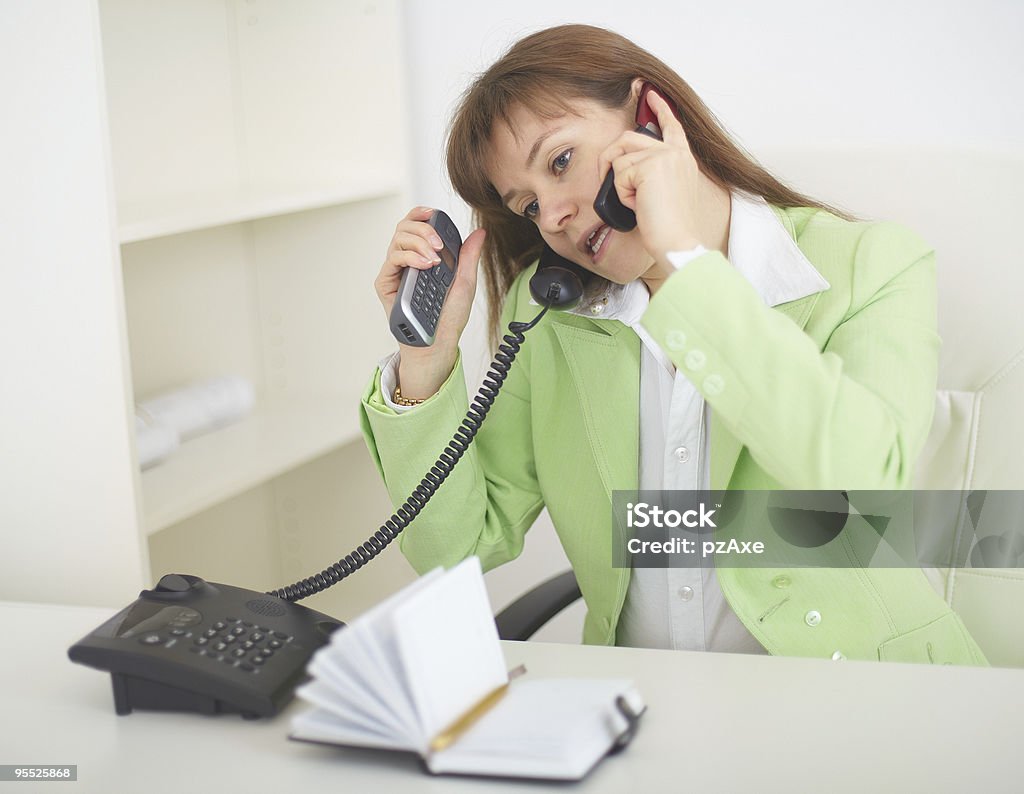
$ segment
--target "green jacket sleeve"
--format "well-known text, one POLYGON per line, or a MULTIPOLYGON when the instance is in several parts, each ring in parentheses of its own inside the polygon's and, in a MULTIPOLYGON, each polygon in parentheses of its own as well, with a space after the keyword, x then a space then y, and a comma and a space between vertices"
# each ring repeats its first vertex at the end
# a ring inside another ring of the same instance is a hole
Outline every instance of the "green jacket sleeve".
POLYGON ((718 252, 705 253, 671 276, 653 298, 641 322, 681 370, 690 377, 724 425, 746 446, 755 462, 785 489, 898 489, 910 486, 914 464, 927 436, 934 406, 939 340, 936 330, 936 289, 933 253, 916 235, 892 223, 859 225, 859 237, 853 245, 853 267, 825 268, 829 278, 850 279, 838 293, 850 295, 848 303, 821 315, 820 327, 801 328, 797 318, 766 306, 746 279, 718 252))
MULTIPOLYGON (((543 507, 534 464, 531 433, 531 407, 527 373, 528 346, 523 347, 473 443, 422 511, 400 536, 401 551, 420 574, 439 565, 449 567, 471 555, 479 556, 485 571, 520 555, 526 533, 543 507)), ((392 501, 396 508, 407 499, 438 459, 464 418, 469 405, 460 355, 456 368, 438 393, 411 411, 399 414, 388 407, 380 394, 380 370, 375 374, 364 395, 361 405, 361 425, 368 447, 379 468, 392 501)), ((517 312, 516 291, 511 292, 506 303, 502 321, 505 325, 517 312)))

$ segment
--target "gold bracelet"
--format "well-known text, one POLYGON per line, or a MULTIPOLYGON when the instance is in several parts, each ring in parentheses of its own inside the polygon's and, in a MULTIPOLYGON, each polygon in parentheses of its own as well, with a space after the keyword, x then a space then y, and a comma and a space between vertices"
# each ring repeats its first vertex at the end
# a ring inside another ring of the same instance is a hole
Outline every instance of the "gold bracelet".
POLYGON ((415 406, 424 403, 426 399, 410 399, 402 396, 400 385, 397 385, 393 395, 393 402, 401 406, 415 406))

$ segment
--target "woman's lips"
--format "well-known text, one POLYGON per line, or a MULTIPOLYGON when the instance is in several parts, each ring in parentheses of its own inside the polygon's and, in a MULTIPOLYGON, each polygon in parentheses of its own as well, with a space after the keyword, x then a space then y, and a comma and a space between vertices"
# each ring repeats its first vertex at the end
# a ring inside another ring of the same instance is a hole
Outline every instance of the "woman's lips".
POLYGON ((607 246, 609 236, 613 233, 611 229, 608 225, 601 225, 592 235, 588 242, 588 249, 591 255, 592 261, 596 263, 607 246))

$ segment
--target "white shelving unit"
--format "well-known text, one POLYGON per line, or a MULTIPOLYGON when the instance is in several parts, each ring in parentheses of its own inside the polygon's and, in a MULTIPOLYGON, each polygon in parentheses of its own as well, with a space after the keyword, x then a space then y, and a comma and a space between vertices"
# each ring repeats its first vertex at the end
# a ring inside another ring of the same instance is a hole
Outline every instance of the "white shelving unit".
POLYGON ((386 174, 383 179, 367 179, 361 184, 353 179, 342 184, 287 191, 237 190, 206 194, 188 202, 170 200, 128 203, 119 206, 119 240, 124 244, 206 228, 333 206, 375 198, 393 196, 403 188, 399 183, 388 183, 386 174))
POLYGON ((101 18, 133 389, 138 398, 215 374, 240 374, 256 384, 257 406, 242 422, 185 443, 169 459, 141 474, 142 532, 147 538, 152 577, 171 569, 202 569, 203 575, 257 587, 280 586, 319 570, 363 540, 388 513, 381 489, 368 482, 331 510, 326 495, 345 490, 345 473, 365 462, 355 408, 376 360, 393 346, 372 283, 383 248, 408 204, 402 105, 400 29, 396 2, 338 2, 331 0, 239 0, 141 4, 134 0, 101 0, 101 18), (304 486, 311 463, 333 455, 339 478, 322 493, 304 486), (285 524, 285 507, 300 489, 306 519, 285 524), (319 535, 331 552, 316 558, 297 550, 319 535), (263 505, 264 516, 252 515, 255 502, 263 505), (349 522, 363 512, 367 521, 349 522))
MULTIPOLYGON (((215 375, 238 374, 255 384, 257 407, 242 422, 185 443, 167 460, 138 475, 130 435, 111 440, 102 463, 105 478, 134 484, 117 519, 103 541, 128 548, 115 565, 94 561, 111 586, 76 595, 76 600, 101 602, 132 597, 131 587, 174 569, 260 589, 281 586, 325 567, 374 531, 390 508, 359 438, 357 404, 376 361, 394 347, 372 283, 395 223, 410 207, 403 108, 401 25, 398 0, 177 0, 167 3, 132 0, 73 0, 76 27, 54 32, 51 16, 61 5, 46 1, 27 11, 35 31, 53 31, 54 43, 92 33, 97 41, 69 58, 68 69, 97 68, 97 166, 108 174, 82 188, 82 201, 114 205, 107 257, 101 241, 88 266, 120 277, 115 301, 123 366, 97 386, 95 397, 133 428, 132 401, 215 375), (133 557, 141 569, 124 570, 133 557)), ((350 589, 343 616, 378 597, 372 592, 354 598, 350 589)), ((0 597, 48 599, 25 584, 0 597)), ((73 448, 77 466, 88 469, 94 449, 73 448)), ((413 574, 396 561, 387 590, 413 574)))

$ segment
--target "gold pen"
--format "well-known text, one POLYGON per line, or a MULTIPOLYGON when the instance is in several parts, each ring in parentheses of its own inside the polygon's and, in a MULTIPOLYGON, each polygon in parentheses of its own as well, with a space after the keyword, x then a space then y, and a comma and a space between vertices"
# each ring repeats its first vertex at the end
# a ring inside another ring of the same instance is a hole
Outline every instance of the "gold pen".
POLYGON ((507 692, 511 681, 526 671, 525 666, 521 665, 510 671, 508 681, 488 694, 434 738, 431 742, 429 748, 431 752, 437 752, 445 749, 450 746, 498 702, 507 692))

